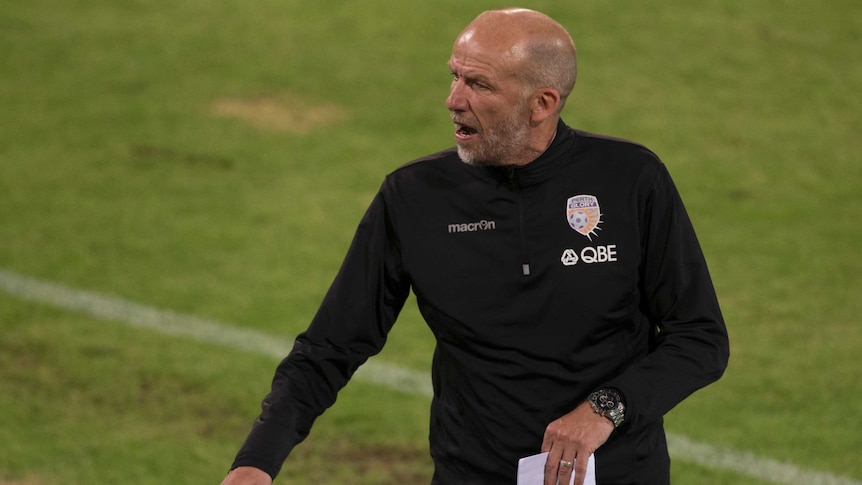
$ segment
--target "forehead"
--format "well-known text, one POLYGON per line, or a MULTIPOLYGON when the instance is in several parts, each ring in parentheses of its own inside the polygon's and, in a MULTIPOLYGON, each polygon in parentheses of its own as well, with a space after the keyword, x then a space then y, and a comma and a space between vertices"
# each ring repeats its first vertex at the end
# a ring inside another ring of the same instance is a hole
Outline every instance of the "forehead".
POLYGON ((465 32, 456 41, 449 62, 450 70, 460 74, 469 74, 498 79, 514 77, 516 73, 521 53, 517 47, 502 45, 498 42, 493 42, 475 35, 471 32, 465 32))

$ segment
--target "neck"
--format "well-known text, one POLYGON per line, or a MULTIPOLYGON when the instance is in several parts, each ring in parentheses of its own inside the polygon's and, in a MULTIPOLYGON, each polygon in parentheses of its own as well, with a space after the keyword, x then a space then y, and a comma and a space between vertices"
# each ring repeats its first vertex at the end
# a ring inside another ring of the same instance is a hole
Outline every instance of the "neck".
POLYGON ((545 130, 540 134, 538 132, 535 138, 535 142, 530 144, 529 151, 523 158, 524 161, 520 162, 516 161, 510 165, 522 166, 526 165, 538 158, 549 148, 555 139, 557 132, 557 126, 555 122, 551 131, 545 130))

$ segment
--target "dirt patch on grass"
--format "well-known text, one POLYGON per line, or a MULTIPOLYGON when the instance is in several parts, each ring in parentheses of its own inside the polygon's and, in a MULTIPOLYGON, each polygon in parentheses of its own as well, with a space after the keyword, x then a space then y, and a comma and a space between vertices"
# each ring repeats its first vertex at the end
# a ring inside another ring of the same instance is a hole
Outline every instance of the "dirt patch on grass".
POLYGON ((358 443, 345 440, 313 440, 309 439, 295 449, 288 459, 283 472, 285 483, 299 483, 369 485, 421 483, 429 483, 433 474, 433 466, 427 447, 421 447, 358 443))
POLYGON ((373 476, 390 477, 390 483, 425 483, 430 481, 431 461, 427 450, 390 446, 366 446, 357 448, 347 449, 337 457, 352 467, 357 475, 364 476, 373 476))
POLYGON ((128 147, 129 156, 138 161, 153 162, 180 162, 187 165, 203 167, 206 166, 223 169, 227 170, 233 168, 233 160, 220 156, 202 153, 198 153, 180 150, 176 150, 171 148, 145 144, 135 144, 128 147))
POLYGON ((7 479, 3 477, 0 477, 0 485, 43 485, 46 483, 39 480, 31 479, 15 480, 7 479))
POLYGON ((341 121, 347 118, 347 111, 340 106, 329 104, 314 104, 304 101, 298 96, 289 94, 278 96, 264 96, 248 98, 226 98, 217 100, 212 103, 210 108, 212 115, 239 119, 253 126, 264 130, 302 134, 307 134, 335 122, 341 121))

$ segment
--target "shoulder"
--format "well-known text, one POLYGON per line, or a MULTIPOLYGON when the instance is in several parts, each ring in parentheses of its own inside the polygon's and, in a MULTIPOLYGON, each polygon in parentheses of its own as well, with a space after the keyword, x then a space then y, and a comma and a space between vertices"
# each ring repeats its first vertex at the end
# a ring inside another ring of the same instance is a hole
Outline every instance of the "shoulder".
POLYGON ((415 159, 400 166, 388 174, 388 177, 398 177, 409 176, 413 174, 428 171, 442 170, 456 166, 461 163, 455 148, 453 147, 415 159))
POLYGON ((648 186, 668 171, 658 155, 641 143, 622 138, 572 129, 569 153, 573 162, 566 169, 588 179, 606 180, 620 186, 629 186, 633 184, 640 187, 648 186))
POLYGON ((573 129, 578 150, 586 155, 598 157, 606 161, 619 159, 631 163, 639 163, 656 166, 662 165, 660 158, 651 150, 641 143, 623 138, 573 129))
POLYGON ((573 180, 582 180, 597 187, 601 187, 618 197, 632 196, 643 202, 657 192, 670 193, 675 191, 674 184, 667 167, 657 154, 642 144, 628 139, 572 129, 571 162, 565 169, 567 178, 573 180))
POLYGON ((451 186, 465 177, 469 177, 469 169, 460 159, 455 148, 450 148, 411 161, 400 166, 387 175, 384 182, 384 186, 394 190, 398 188, 407 190, 425 186, 430 188, 436 186, 451 186))

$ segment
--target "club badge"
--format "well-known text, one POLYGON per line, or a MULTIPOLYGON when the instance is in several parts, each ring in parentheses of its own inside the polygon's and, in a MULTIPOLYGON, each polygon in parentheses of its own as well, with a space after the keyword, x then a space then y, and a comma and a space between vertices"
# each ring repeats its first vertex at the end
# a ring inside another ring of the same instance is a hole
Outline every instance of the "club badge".
POLYGON ((566 210, 567 220, 571 228, 590 239, 597 234, 594 232, 599 229, 598 225, 602 222, 600 209, 598 200, 595 196, 589 195, 576 195, 568 199, 566 210))

